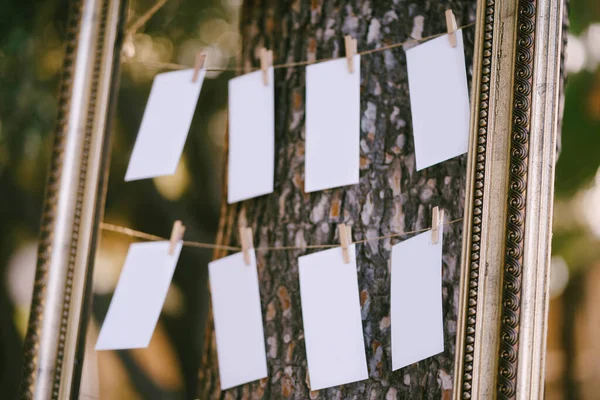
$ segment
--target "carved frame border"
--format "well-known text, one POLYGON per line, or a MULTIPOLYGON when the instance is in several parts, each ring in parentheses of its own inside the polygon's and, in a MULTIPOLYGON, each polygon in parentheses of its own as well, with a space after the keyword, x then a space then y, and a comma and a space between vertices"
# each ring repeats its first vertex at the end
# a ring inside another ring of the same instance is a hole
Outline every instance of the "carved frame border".
POLYGON ((93 269, 99 234, 98 227, 103 215, 110 157, 111 123, 117 90, 122 36, 127 0, 71 0, 69 4, 66 40, 66 51, 58 99, 58 120, 55 131, 43 210, 34 288, 27 332, 24 344, 23 371, 19 398, 28 399, 56 399, 79 398, 80 385, 87 328, 90 313, 93 269))
POLYGON ((471 134, 467 174, 459 314, 455 371, 454 399, 499 398, 506 399, 543 397, 553 191, 559 110, 560 67, 563 48, 563 0, 480 0, 478 4, 471 109, 471 134))

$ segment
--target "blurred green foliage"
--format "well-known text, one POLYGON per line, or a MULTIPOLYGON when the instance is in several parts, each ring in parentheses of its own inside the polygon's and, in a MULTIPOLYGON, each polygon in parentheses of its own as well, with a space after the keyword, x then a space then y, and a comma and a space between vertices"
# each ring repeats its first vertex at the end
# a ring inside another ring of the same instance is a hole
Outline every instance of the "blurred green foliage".
POLYGON ((570 0, 567 2, 568 6, 570 24, 569 29, 570 32, 575 35, 579 35, 585 31, 591 24, 596 23, 600 21, 600 2, 596 0, 570 0))
MULTIPOLYGON (((585 69, 577 73, 569 75, 567 80, 565 109, 561 136, 562 144, 556 172, 556 195, 560 198, 567 198, 574 195, 576 191, 590 183, 600 165, 600 107, 600 70, 590 71, 585 69)), ((594 0, 570 0, 568 4, 570 25, 569 30, 570 35, 581 36, 592 24, 600 22, 600 1, 594 0)))
POLYGON ((584 71, 568 76, 568 84, 566 88, 566 98, 561 140, 562 144, 556 171, 556 195, 563 198, 572 196, 581 188, 591 183, 600 165, 600 73, 584 71))
POLYGON ((600 260, 600 248, 597 237, 593 232, 593 224, 598 223, 589 212, 598 209, 598 205, 583 203, 582 198, 587 190, 593 190, 600 163, 600 69, 597 57, 600 52, 600 39, 596 36, 590 36, 590 26, 600 27, 600 2, 595 0, 570 0, 569 5, 570 35, 573 42, 567 49, 566 57, 582 58, 582 68, 568 75, 565 96, 565 105, 561 136, 561 147, 556 169, 555 194, 555 218, 553 244, 553 254, 562 257, 573 274, 584 273, 600 260), (585 211, 584 207, 593 208, 585 211))

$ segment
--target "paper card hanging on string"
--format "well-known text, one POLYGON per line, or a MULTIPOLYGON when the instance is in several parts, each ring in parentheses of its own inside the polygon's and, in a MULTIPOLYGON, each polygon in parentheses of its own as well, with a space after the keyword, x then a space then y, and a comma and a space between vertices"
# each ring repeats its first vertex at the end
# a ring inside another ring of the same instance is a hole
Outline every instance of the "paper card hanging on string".
POLYGON ((229 83, 229 134, 228 203, 233 203, 273 192, 274 176, 274 77, 273 68, 269 67, 262 71, 257 71, 231 79, 229 83))
POLYGON ((355 55, 352 59, 352 72, 349 71, 347 59, 343 58, 307 66, 306 71, 306 139, 305 174, 305 193, 359 183, 360 141, 360 55, 355 55))
POLYGON ((437 243, 432 244, 432 231, 425 232, 392 246, 391 271, 391 333, 392 355, 392 369, 396 370, 435 355, 444 351, 443 315, 442 296, 442 246, 443 226, 439 226, 437 243))
POLYGON ((350 255, 349 263, 344 262, 342 247, 335 248, 299 257, 300 290, 305 340, 311 391, 367 379, 368 374, 363 336, 355 251, 355 244, 348 247, 350 255))
POLYGON ((195 83, 193 80, 195 73, 194 69, 159 74, 155 77, 125 177, 125 182, 174 174, 182 154, 203 82, 206 73, 205 69, 200 69, 197 73, 195 83))
POLYGON ((454 34, 457 43, 456 47, 452 47, 448 35, 441 36, 419 45, 406 51, 408 79, 417 171, 423 169, 467 152, 468 148, 469 126, 470 113, 462 30, 456 30, 454 34))
POLYGON ((209 273, 216 340, 221 390, 223 390, 266 377, 267 373, 266 355, 255 251, 249 250, 250 264, 246 265, 243 253, 237 253, 209 263, 209 273))
POLYGON ((178 243, 172 255, 169 254, 170 241, 157 241, 131 244, 118 282, 96 344, 96 350, 111 350, 144 348, 148 346, 155 328, 172 279, 182 246, 182 242, 178 243))

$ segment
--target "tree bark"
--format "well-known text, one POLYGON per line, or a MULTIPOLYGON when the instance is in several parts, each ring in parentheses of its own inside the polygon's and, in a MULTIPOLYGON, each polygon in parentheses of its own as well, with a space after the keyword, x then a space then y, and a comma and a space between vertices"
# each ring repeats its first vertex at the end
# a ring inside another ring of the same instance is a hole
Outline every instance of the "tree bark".
MULTIPOLYGON (((304 167, 305 67, 275 69, 276 117, 276 155, 275 190, 273 194, 230 206, 223 204, 218 242, 222 244, 237 243, 237 226, 244 225, 253 227, 255 246, 273 246, 338 243, 337 224, 345 222, 353 227, 353 241, 430 227, 433 206, 444 208, 448 220, 463 217, 466 159, 465 155, 416 172, 405 55, 402 47, 363 56, 361 62, 361 167, 360 184, 308 194, 304 193, 304 167)), ((224 398, 362 399, 451 398, 452 391, 458 304, 462 224, 458 223, 444 227, 443 261, 444 353, 392 373, 390 325, 390 246, 410 236, 357 244, 357 263, 364 336, 369 373, 368 380, 314 392, 309 391, 300 299, 297 258, 307 251, 257 252, 269 378, 220 392, 215 338, 212 316, 208 318, 205 346, 199 377, 198 395, 201 399, 224 398)), ((444 9, 452 8, 459 26, 474 21, 476 1, 386 0, 369 1, 341 0, 286 1, 248 0, 242 8, 241 29, 243 40, 242 64, 258 66, 258 49, 263 46, 274 50, 274 64, 344 56, 344 35, 349 34, 358 39, 359 51, 446 32, 444 9)), ((474 27, 464 29, 467 66, 470 81, 474 27)))

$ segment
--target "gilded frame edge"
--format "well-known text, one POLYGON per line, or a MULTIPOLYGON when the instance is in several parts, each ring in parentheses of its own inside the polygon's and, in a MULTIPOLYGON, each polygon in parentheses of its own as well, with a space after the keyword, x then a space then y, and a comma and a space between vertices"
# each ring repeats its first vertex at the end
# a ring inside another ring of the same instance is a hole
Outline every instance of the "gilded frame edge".
POLYGON ((102 220, 110 158, 111 120, 115 102, 111 102, 116 93, 118 68, 127 0, 73 0, 69 5, 66 26, 67 32, 65 54, 58 95, 58 115, 54 133, 51 160, 46 185, 31 309, 24 344, 22 374, 19 391, 20 398, 64 399, 78 397, 90 307, 91 282, 99 235, 98 223, 102 220))
POLYGON ((457 330, 453 398, 543 398, 543 393, 548 304, 548 293, 554 173, 559 112, 559 90, 561 79, 563 0, 518 0, 511 2, 496 0, 478 0, 471 105, 471 126, 467 173, 459 306, 457 330))

